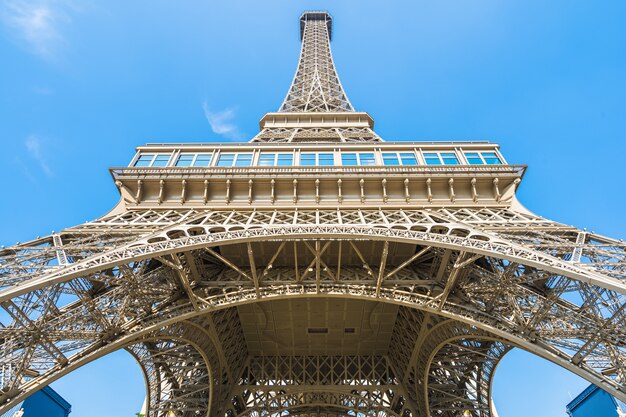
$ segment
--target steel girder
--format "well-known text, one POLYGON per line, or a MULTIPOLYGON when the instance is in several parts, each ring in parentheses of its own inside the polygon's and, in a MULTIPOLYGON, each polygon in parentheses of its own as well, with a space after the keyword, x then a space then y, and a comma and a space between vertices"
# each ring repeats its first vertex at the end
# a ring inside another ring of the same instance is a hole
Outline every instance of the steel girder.
POLYGON ((318 408, 344 415, 350 415, 349 411, 362 413, 369 416, 387 415, 396 416, 402 415, 404 410, 409 410, 404 399, 408 396, 394 376, 394 371, 385 357, 379 356, 265 356, 250 358, 239 384, 235 387, 231 409, 225 410, 228 416, 242 416, 280 413, 284 411, 301 413, 301 408, 318 408))
MULTIPOLYGON (((303 124, 288 126, 281 125, 265 126, 262 121, 261 131, 250 141, 272 143, 295 142, 358 142, 372 143, 383 141, 372 129, 373 123, 364 125, 360 122, 337 123, 337 116, 330 125, 325 123, 317 124, 305 123, 312 115, 326 114, 334 115, 354 113, 354 109, 343 89, 336 71, 330 47, 330 35, 332 18, 325 12, 307 12, 301 18, 302 45, 297 69, 287 94, 276 115, 291 113, 301 114, 303 124)), ((363 112, 363 119, 370 118, 363 112)))
POLYGON ((331 18, 327 13, 306 13, 301 17, 302 31, 302 47, 297 70, 287 95, 279 111, 284 112, 339 112, 354 111, 340 83, 334 64, 330 46, 330 34, 329 29, 331 18))
MULTIPOLYGON (((180 413, 198 411, 198 398, 193 395, 185 406, 164 369, 184 351, 193 361, 178 365, 203 364, 205 370, 188 378, 211 380, 220 392, 218 404, 227 404, 246 361, 245 341, 233 318, 214 320, 215 314, 225 314, 238 304, 283 298, 323 296, 369 299, 399 304, 408 308, 402 317, 428 313, 427 318, 415 316, 406 323, 428 323, 440 330, 434 334, 424 333, 429 326, 396 326, 388 358, 397 369, 395 374, 418 415, 451 415, 462 408, 480 416, 489 415, 489 387, 494 367, 509 346, 519 346, 567 368, 625 400, 623 310, 624 244, 511 210, 384 210, 234 211, 131 212, 106 218, 1 251, 2 288, 0 299, 4 312, 1 345, 2 357, 3 410, 62 375, 115 349, 129 348, 139 360, 146 373, 154 416, 176 403, 180 413), (253 260, 254 250, 267 241, 286 242, 281 248, 295 244, 313 260, 306 265, 273 266, 271 258, 264 264, 235 265, 213 248, 245 244, 253 260), (359 254, 358 245, 366 241, 380 241, 383 249, 378 257, 361 258, 361 265, 336 265, 330 257, 329 244, 359 254), (400 264, 386 263, 388 244, 415 244, 415 254, 400 264), (202 320, 201 329, 211 329, 212 348, 189 334, 189 326, 175 323, 202 320), (452 319, 451 325, 439 326, 440 316, 452 319), (174 338, 177 331, 187 335, 174 338)), ((196 394, 213 389, 197 385, 196 394)))

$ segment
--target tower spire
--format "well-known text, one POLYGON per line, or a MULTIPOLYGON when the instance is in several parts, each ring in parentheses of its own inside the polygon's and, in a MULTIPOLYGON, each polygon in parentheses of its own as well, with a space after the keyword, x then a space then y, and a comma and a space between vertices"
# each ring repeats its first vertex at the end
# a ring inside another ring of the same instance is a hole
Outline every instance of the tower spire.
POLYGON ((302 14, 300 18, 300 34, 302 45, 298 66, 293 80, 286 97, 277 112, 267 114, 260 120, 260 131, 250 142, 306 142, 310 143, 349 142, 382 142, 381 138, 373 131, 374 121, 367 113, 355 111, 343 89, 335 68, 330 47, 332 35, 332 17, 326 11, 309 11, 302 14))
POLYGON ((300 33, 302 44, 298 67, 292 83, 285 99, 278 112, 353 112, 354 108, 348 99, 339 80, 333 61, 330 45, 332 34, 332 17, 326 12, 304 12, 300 18, 300 33))

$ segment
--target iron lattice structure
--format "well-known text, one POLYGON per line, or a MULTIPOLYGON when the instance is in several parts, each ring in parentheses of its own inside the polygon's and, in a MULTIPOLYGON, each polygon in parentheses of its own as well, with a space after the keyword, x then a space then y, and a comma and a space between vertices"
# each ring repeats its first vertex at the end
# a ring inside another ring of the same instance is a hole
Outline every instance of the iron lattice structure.
MULTIPOLYGON (((561 365, 626 402, 625 332, 626 244, 528 213, 514 197, 525 167, 510 165, 460 166, 202 167, 132 167, 111 169, 122 198, 116 208, 100 219, 0 250, 0 304, 3 309, 0 345, 0 414, 44 386, 87 363, 122 348, 134 355, 146 376, 148 416, 242 416, 275 415, 312 416, 492 416, 491 387, 495 366, 511 347, 518 347, 561 365)), ((280 111, 266 115, 250 147, 296 151, 324 145, 349 149, 393 148, 407 145, 384 142, 372 131, 373 121, 366 113, 355 113, 338 80, 330 51, 331 20, 325 12, 307 12, 301 17, 302 50, 296 76, 280 111)))

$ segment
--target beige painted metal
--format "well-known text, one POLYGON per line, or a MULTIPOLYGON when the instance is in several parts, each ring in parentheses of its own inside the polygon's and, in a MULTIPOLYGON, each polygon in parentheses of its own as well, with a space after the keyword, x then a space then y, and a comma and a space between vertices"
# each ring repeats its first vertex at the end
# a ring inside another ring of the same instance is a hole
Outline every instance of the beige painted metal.
POLYGON ((171 162, 184 153, 251 152, 255 161, 261 152, 333 151, 338 159, 341 152, 409 151, 423 159, 423 152, 455 152, 463 163, 452 166, 416 166, 238 167, 129 167, 110 170, 122 196, 116 207, 103 217, 35 240, 0 249, 0 414, 47 384, 114 350, 127 349, 143 368, 147 389, 146 412, 151 416, 256 416, 263 413, 299 416, 345 416, 361 413, 370 417, 492 416, 491 387, 496 366, 510 348, 519 347, 558 364, 625 401, 626 244, 619 241, 545 219, 526 210, 514 197, 526 167, 515 165, 466 165, 464 151, 498 152, 498 145, 486 142, 386 143, 373 131, 373 118, 355 111, 339 82, 330 51, 332 20, 326 12, 306 12, 301 18, 302 49, 296 76, 280 110, 261 119, 261 132, 246 144, 151 144, 138 148, 138 154, 167 154, 171 162))

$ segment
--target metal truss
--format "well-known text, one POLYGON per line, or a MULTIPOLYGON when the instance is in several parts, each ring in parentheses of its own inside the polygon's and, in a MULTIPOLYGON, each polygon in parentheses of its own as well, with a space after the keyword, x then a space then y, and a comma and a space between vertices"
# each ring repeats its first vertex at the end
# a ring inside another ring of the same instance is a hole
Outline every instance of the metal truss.
POLYGON ((128 349, 135 357, 142 367, 147 384, 149 409, 153 415, 167 415, 171 413, 180 413, 184 415, 206 415, 213 399, 214 391, 218 391, 220 386, 219 366, 211 363, 218 359, 213 345, 213 341, 201 326, 188 322, 180 322, 160 332, 156 332, 128 349), (212 374, 218 372, 218 377, 212 374))
MULTIPOLYGON (((0 302, 5 311, 1 338, 3 411, 37 389, 81 365, 119 348, 131 349, 146 371, 153 415, 164 415, 166 409, 199 410, 198 398, 181 406, 179 392, 168 378, 165 365, 183 356, 190 358, 185 366, 206 363, 205 370, 184 375, 207 380, 211 370, 212 389, 217 403, 229 404, 228 397, 274 409, 264 390, 258 399, 251 389, 245 398, 234 381, 243 381, 243 369, 252 369, 234 306, 273 299, 324 296, 375 300, 402 305, 388 355, 397 387, 393 394, 407 405, 398 409, 378 400, 355 406, 372 414, 384 406, 387 414, 452 415, 463 408, 478 416, 489 416, 489 387, 494 366, 510 346, 520 347, 566 367, 624 400, 624 284, 625 244, 509 209, 384 210, 210 211, 131 212, 115 215, 1 251, 2 288, 0 302), (205 336, 190 336, 189 323, 178 330, 174 323, 200 321, 205 336), (409 247, 411 255, 392 262, 388 253, 400 247, 409 247), (228 248, 244 254, 245 261, 229 261, 228 248)), ((333 413, 340 415, 339 404, 349 404, 353 392, 344 397, 323 397, 336 406, 333 413)), ((234 415, 245 413, 248 408, 231 409, 234 415)), ((314 404, 323 401, 316 391, 314 404)))
POLYGON ((341 112, 354 111, 340 83, 334 64, 330 46, 332 19, 329 14, 322 12, 318 13, 311 12, 302 14, 301 21, 301 30, 302 46, 297 70, 288 93, 278 112, 341 112))
POLYGON ((312 128, 308 127, 286 128, 263 128, 250 142, 283 143, 289 143, 293 142, 304 143, 352 142, 358 143, 377 142, 383 141, 371 128, 353 127, 340 127, 328 128, 318 127, 312 128))
POLYGON ((292 356, 282 357, 270 356, 268 357, 252 357, 234 393, 231 409, 227 410, 226 415, 235 416, 282 413, 287 410, 290 414, 311 413, 310 409, 319 409, 330 410, 335 415, 348 415, 352 412, 362 413, 368 416, 377 416, 381 415, 400 416, 404 410, 409 410, 405 400, 406 394, 395 376, 392 368, 384 356, 317 356, 310 357, 292 356))
MULTIPOLYGON (((35 391, 87 363, 119 349, 126 349, 136 358, 145 375, 149 417, 195 416, 385 416, 414 417, 492 416, 491 386, 497 362, 514 346, 563 366, 626 402, 626 243, 531 215, 516 202, 513 189, 502 199, 497 173, 511 170, 511 166, 441 167, 384 167, 385 173, 403 175, 397 200, 387 198, 387 178, 375 179, 381 187, 380 209, 365 201, 363 176, 372 179, 379 167, 342 168, 342 174, 360 179, 360 198, 349 205, 342 201, 340 178, 336 185, 337 206, 323 209, 295 208, 298 198, 295 175, 308 176, 319 204, 319 176, 336 175, 337 167, 194 168, 191 173, 204 182, 203 207, 187 199, 186 179, 181 181, 181 193, 174 203, 161 199, 167 175, 179 175, 176 167, 128 170, 138 188, 131 194, 119 172, 114 174, 123 198, 109 216, 0 250, 0 413, 5 412, 35 391), (394 307, 393 329, 384 353, 253 356, 239 310, 252 303, 270 303, 296 299, 341 299, 394 307), (488 207, 479 207, 476 178, 468 179, 467 208, 457 201, 452 176, 438 192, 448 194, 450 202, 433 204, 430 177, 465 172, 487 178, 495 196, 488 207), (253 185, 260 173, 267 177, 272 209, 253 208, 253 185), (208 209, 208 178, 225 180, 225 209, 208 209), (248 210, 231 203, 229 184, 234 175, 246 177, 248 210), (140 207, 143 179, 159 180, 158 209, 140 207), (274 178, 293 180, 293 202, 274 199, 274 178), (423 178, 428 191, 424 198, 409 195, 409 178, 423 178)), ((379 142, 369 115, 355 112, 338 79, 330 51, 331 17, 325 12, 307 12, 301 18, 302 49, 296 75, 279 113, 266 114, 254 142, 379 142)), ((521 167, 513 167, 512 186, 518 185, 521 167)))

